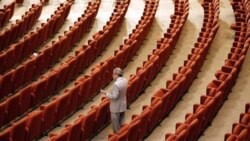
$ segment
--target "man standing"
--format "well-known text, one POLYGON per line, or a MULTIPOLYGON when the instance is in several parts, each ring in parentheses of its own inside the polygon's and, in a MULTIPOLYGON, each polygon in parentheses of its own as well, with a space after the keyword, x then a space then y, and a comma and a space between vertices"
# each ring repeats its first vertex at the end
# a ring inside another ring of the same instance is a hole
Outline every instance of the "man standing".
POLYGON ((119 130, 124 121, 126 108, 127 106, 126 94, 127 92, 128 83, 127 79, 123 77, 123 73, 121 69, 119 68, 115 68, 113 71, 113 78, 115 81, 111 92, 109 93, 102 90, 100 91, 105 94, 105 95, 110 101, 110 106, 111 118, 113 130, 114 134, 115 133, 119 130))

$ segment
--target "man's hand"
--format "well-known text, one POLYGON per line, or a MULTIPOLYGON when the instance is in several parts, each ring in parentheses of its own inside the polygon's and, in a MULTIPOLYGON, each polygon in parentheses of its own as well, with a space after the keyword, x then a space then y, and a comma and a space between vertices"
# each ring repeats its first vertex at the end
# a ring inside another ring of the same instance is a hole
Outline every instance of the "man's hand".
POLYGON ((107 97, 107 92, 101 89, 100 91, 102 94, 102 96, 107 97))
POLYGON ((101 89, 100 92, 104 94, 107 94, 107 92, 101 89))

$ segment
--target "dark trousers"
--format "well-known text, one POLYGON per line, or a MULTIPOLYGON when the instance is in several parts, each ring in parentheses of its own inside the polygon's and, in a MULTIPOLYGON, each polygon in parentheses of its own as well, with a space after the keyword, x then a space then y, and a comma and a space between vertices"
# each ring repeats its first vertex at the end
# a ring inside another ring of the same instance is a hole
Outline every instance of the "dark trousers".
POLYGON ((122 113, 111 113, 111 117, 113 132, 116 133, 117 133, 117 130, 118 132, 120 128, 124 121, 125 117, 125 112, 120 112, 122 113))

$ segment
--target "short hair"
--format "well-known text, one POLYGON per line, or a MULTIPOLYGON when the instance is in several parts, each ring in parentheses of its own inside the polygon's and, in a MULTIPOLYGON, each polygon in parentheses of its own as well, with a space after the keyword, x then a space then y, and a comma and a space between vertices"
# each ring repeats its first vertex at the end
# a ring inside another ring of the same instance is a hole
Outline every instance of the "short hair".
POLYGON ((117 67, 113 70, 113 73, 117 74, 120 78, 121 77, 123 76, 123 72, 121 68, 117 67))

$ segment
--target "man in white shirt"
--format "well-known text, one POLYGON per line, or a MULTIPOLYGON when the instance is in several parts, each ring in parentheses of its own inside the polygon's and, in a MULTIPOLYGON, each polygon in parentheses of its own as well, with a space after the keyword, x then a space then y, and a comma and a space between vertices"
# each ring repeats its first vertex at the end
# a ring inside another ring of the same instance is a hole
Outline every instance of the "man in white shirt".
POLYGON ((119 68, 115 68, 113 71, 113 77, 115 81, 115 82, 112 89, 110 93, 104 91, 100 91, 105 94, 105 95, 110 101, 110 106, 111 118, 113 130, 114 134, 115 133, 119 130, 124 121, 126 108, 127 106, 126 94, 127 92, 128 83, 127 79, 123 77, 123 73, 121 69, 119 68))

